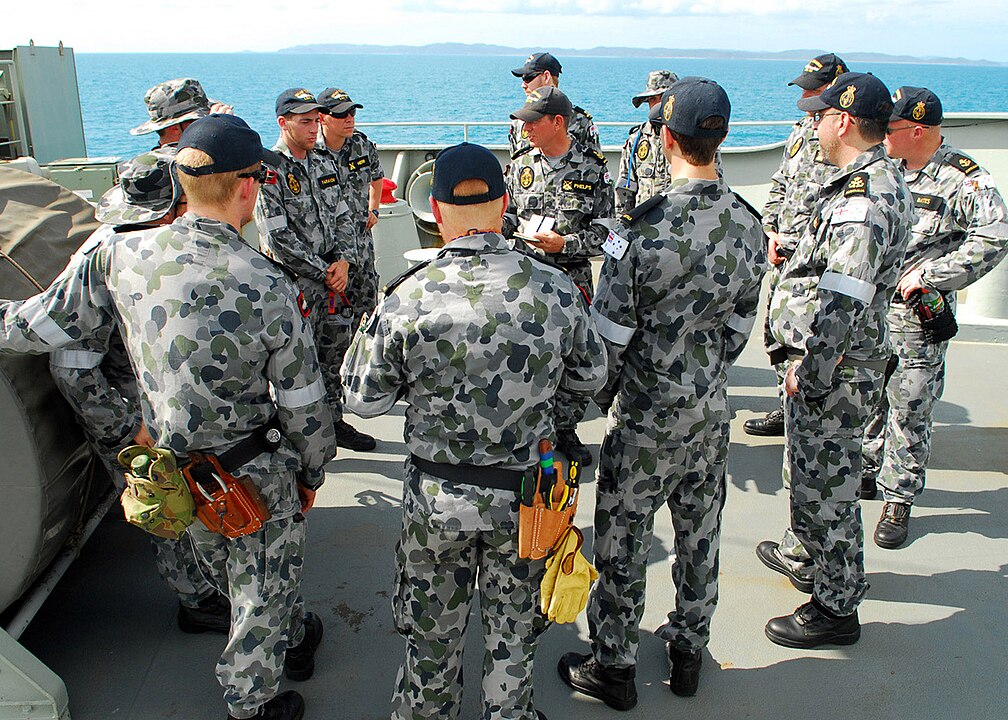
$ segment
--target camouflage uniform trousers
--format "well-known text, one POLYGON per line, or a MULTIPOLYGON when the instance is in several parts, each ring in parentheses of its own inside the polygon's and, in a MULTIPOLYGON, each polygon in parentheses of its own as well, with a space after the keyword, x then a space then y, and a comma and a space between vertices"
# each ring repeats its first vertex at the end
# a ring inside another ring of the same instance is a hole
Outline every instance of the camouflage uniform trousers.
POLYGON ((595 519, 594 564, 600 576, 590 596, 587 613, 593 656, 604 665, 620 667, 635 665, 640 641, 640 623, 644 614, 646 572, 652 541, 655 515, 663 505, 669 508, 675 533, 675 545, 671 560, 671 574, 676 591, 675 608, 656 633, 677 648, 686 651, 698 650, 708 645, 711 620, 717 604, 721 516, 725 495, 725 478, 728 449, 728 427, 724 423, 702 431, 672 448, 654 448, 631 445, 614 436, 606 436, 600 456, 595 519))
POLYGON ((945 374, 945 357, 949 342, 927 343, 919 332, 890 332, 890 339, 899 358, 899 365, 891 378, 877 410, 872 416, 865 434, 863 457, 865 472, 878 472, 878 485, 882 488, 885 501, 912 504, 924 489, 926 467, 930 453, 933 408, 943 394, 945 374))
POLYGON ((231 604, 231 627, 226 646, 217 663, 216 674, 225 691, 224 696, 232 716, 240 718, 252 717, 259 707, 278 693, 287 648, 295 646, 304 638, 303 603, 299 593, 302 572, 306 530, 303 516, 297 516, 270 520, 256 533, 233 539, 211 532, 198 522, 191 526, 189 532, 199 555, 211 569, 212 576, 220 591, 229 597, 231 604))
POLYGON ((849 615, 855 611, 868 587, 864 568, 863 529, 858 498, 861 475, 861 445, 869 416, 881 398, 883 373, 875 370, 842 366, 836 370, 833 390, 822 400, 810 403, 800 398, 785 398, 785 476, 790 478, 791 530, 815 563, 814 597, 837 615, 849 615))
POLYGON ((398 673, 392 700, 392 718, 398 720, 451 720, 460 716, 463 685, 462 658, 474 590, 478 588, 484 645, 481 700, 483 720, 537 720, 533 702, 533 660, 539 638, 549 624, 539 610, 540 585, 545 572, 545 562, 518 559, 517 520, 482 531, 462 531, 434 521, 414 506, 405 497, 402 533, 396 551, 398 573, 397 586, 392 601, 396 629, 406 640, 405 660, 398 673))
MULTIPOLYGON (((574 429, 584 417, 590 401, 588 397, 573 394, 561 386, 556 390, 554 417, 556 430, 574 429)), ((594 283, 590 261, 584 260, 585 262, 569 266, 564 265, 563 268, 568 275, 587 295, 590 300, 594 295, 594 283)))
MULTIPOLYGON (((176 541, 149 534, 157 569, 160 575, 179 598, 180 603, 189 608, 196 608, 201 601, 217 593, 217 588, 208 579, 209 570, 202 567, 190 537, 186 534, 176 541)), ((124 469, 118 462, 117 457, 118 451, 92 441, 92 447, 112 479, 117 490, 121 493, 125 488, 124 469)))
POLYGON ((356 328, 353 309, 345 316, 341 314, 343 303, 338 294, 333 298, 334 312, 330 313, 330 292, 322 284, 300 281, 299 285, 310 308, 309 323, 312 328, 319 360, 320 368, 333 421, 338 423, 343 417, 343 389, 340 371, 344 356, 350 345, 356 328))

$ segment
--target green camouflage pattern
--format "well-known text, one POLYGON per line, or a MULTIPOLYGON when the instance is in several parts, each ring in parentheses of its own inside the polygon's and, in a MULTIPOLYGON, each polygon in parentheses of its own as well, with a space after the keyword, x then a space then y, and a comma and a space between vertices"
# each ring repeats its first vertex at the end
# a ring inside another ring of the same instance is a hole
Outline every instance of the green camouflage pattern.
POLYGON ((147 90, 144 99, 150 120, 129 131, 133 135, 149 134, 188 120, 195 120, 210 114, 210 102, 198 80, 191 78, 179 78, 160 83, 147 90))
MULTIPOLYGON (((488 233, 455 238, 435 258, 389 292, 357 335, 343 365, 348 409, 367 418, 388 412, 399 398, 406 401, 404 437, 409 453, 431 461, 526 470, 538 462, 538 439, 554 437, 554 395, 560 385, 585 396, 597 391, 605 377, 603 347, 582 295, 561 271, 513 249, 501 235, 488 233)), ((484 718, 535 718, 532 699, 532 657, 545 620, 538 612, 539 586, 545 565, 517 558, 518 500, 515 493, 449 482, 419 472, 407 458, 403 529, 397 552, 397 582, 393 605, 397 628, 407 639, 406 657, 398 677, 393 703, 393 718, 458 718, 462 685, 460 664, 473 589, 479 587, 484 640, 483 713, 484 718)))
MULTIPOLYGON (((591 115, 575 104, 573 108, 573 113, 568 123, 568 133, 575 142, 590 150, 601 152, 601 145, 597 129, 591 115)), ((508 137, 509 141, 510 155, 512 161, 531 147, 524 129, 524 122, 514 118, 510 124, 508 137)))
POLYGON ((177 150, 174 146, 164 146, 133 158, 119 166, 119 183, 102 196, 95 211, 96 218, 99 222, 113 226, 149 223, 162 218, 172 210, 183 194, 173 163, 177 150))
MULTIPOLYGON (((917 205, 917 215, 903 269, 922 269, 923 282, 942 291, 954 310, 955 294, 995 268, 1008 252, 1008 208, 988 172, 947 144, 942 144, 928 163, 918 171, 903 170, 910 190, 928 200, 917 205)), ((878 482, 886 501, 912 504, 924 489, 932 427, 932 412, 944 389, 946 342, 935 344, 924 341, 919 320, 910 306, 901 302, 892 302, 887 318, 891 339, 900 362, 887 387, 886 397, 873 415, 865 436, 864 465, 871 472, 878 472, 878 482)))
POLYGON ((168 539, 178 540, 196 519, 194 501, 172 451, 162 448, 154 448, 132 445, 125 448, 119 453, 118 460, 121 466, 126 468, 125 476, 126 488, 122 493, 121 500, 126 520, 151 534, 168 539))

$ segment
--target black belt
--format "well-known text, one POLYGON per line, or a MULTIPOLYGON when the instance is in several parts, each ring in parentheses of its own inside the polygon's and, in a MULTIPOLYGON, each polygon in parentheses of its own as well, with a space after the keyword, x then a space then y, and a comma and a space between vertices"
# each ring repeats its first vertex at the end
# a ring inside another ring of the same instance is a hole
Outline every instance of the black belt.
MULTIPOLYGON (((282 435, 278 418, 274 416, 266 423, 255 430, 247 437, 237 443, 226 451, 215 454, 224 472, 232 473, 261 454, 274 451, 281 445, 282 435)), ((201 484, 212 483, 211 466, 203 462, 193 469, 192 475, 201 484)))
POLYGON ((557 258, 553 261, 560 267, 566 269, 582 268, 586 266, 590 267, 591 264, 589 259, 584 258, 572 259, 569 260, 561 258, 557 258))
POLYGON ((423 472, 447 481, 487 488, 520 492, 526 471, 507 469, 494 466, 481 466, 469 464, 451 464, 434 462, 411 454, 411 461, 413 465, 423 472))
MULTIPOLYGON (((844 356, 838 364, 838 366, 854 367, 862 367, 876 370, 882 372, 889 372, 890 364, 894 361, 890 358, 875 360, 849 358, 844 356)), ((783 347, 769 351, 770 364, 774 366, 785 363, 791 360, 801 359, 804 355, 799 349, 788 347, 783 347)))

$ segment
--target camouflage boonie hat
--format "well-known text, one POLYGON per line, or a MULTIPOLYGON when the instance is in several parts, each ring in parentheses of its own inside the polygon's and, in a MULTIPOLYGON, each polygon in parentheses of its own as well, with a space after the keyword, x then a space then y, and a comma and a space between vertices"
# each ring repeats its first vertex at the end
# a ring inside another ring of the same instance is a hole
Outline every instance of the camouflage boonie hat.
POLYGON ((633 97, 632 100, 634 107, 638 107, 646 100, 651 97, 656 97, 662 95, 666 89, 678 80, 678 76, 673 72, 666 70, 657 70, 649 73, 645 91, 633 97))
POLYGON ((96 220, 112 226, 149 223, 162 218, 175 206, 183 192, 174 167, 176 148, 167 146, 138 156, 120 166, 120 182, 103 195, 96 210, 96 220))
POLYGON ((150 120, 130 130, 132 135, 141 135, 155 132, 187 120, 195 120, 210 114, 210 102, 198 80, 191 78, 179 78, 161 83, 149 89, 143 98, 149 114, 150 120))

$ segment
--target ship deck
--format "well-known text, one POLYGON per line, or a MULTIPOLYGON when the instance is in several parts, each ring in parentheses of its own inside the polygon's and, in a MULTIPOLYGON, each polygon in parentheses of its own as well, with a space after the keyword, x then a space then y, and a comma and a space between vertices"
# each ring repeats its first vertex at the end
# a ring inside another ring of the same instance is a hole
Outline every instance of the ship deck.
MULTIPOLYGON (((856 646, 812 651, 789 650, 769 643, 762 630, 767 618, 789 612, 806 599, 782 576, 765 569, 753 552, 759 540, 779 538, 787 518, 787 498, 780 481, 781 440, 745 436, 742 422, 774 407, 773 377, 756 334, 729 378, 733 412, 727 505, 724 512, 719 602, 698 694, 687 700, 669 693, 663 643, 653 634, 673 602, 667 559, 673 533, 667 513, 657 518, 638 668, 639 705, 626 718, 838 718, 1003 718, 1008 704, 1008 658, 1003 623, 1008 614, 1008 460, 1003 452, 1008 445, 1008 344, 956 340, 950 348, 946 391, 936 410, 932 461, 926 490, 913 512, 908 545, 897 551, 881 551, 870 539, 883 502, 863 502, 866 566, 871 587, 859 612, 864 632, 856 646)), ((224 641, 219 635, 183 635, 175 626, 175 600, 156 574, 147 538, 110 512, 20 641, 66 681, 74 720, 220 719, 227 714, 212 670, 224 641)), ((308 608, 320 614, 327 628, 312 681, 284 684, 306 696, 308 718, 388 718, 391 691, 403 646, 392 625, 389 597, 393 579, 393 551, 400 524, 401 469, 404 452, 401 404, 384 418, 354 423, 379 438, 378 450, 367 454, 344 452, 328 466, 329 478, 311 514, 303 592, 308 608)), ((552 626, 540 642, 535 673, 536 705, 550 718, 606 719, 617 714, 600 703, 575 695, 556 677, 555 662, 564 651, 587 649, 584 614, 575 625, 552 626)), ((463 718, 478 718, 481 651, 477 622, 470 624, 463 718)), ((581 435, 597 452, 606 421, 591 410, 581 435)), ((584 492, 578 524, 590 526, 595 498, 584 492)))

